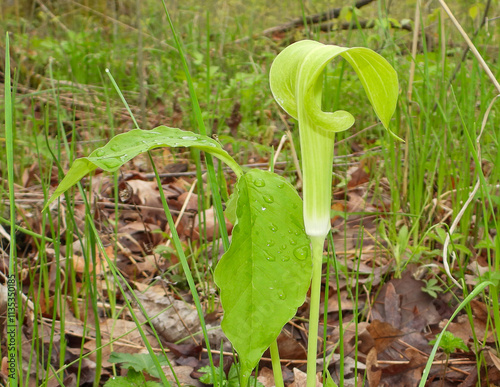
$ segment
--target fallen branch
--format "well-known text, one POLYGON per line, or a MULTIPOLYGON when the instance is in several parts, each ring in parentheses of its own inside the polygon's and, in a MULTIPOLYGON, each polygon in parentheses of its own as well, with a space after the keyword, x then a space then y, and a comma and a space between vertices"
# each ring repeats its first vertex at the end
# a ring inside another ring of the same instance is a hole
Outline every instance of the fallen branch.
MULTIPOLYGON (((342 8, 334 8, 322 13, 320 13, 304 17, 300 17, 292 20, 284 24, 267 29, 262 32, 262 35, 269 36, 277 33, 281 33, 289 31, 298 27, 304 26, 304 22, 308 24, 315 24, 334 19, 339 18, 342 8)), ((355 8, 361 8, 373 2, 375 0, 358 0, 354 5, 355 8)))

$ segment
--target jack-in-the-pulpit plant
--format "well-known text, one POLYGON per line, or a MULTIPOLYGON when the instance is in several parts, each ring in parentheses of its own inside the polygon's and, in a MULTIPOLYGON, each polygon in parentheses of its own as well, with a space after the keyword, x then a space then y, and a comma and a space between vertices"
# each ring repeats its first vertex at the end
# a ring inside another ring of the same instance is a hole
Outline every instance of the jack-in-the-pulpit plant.
POLYGON ((396 72, 388 62, 378 54, 366 48, 347 48, 331 45, 325 45, 315 41, 305 40, 291 45, 281 52, 274 61, 270 73, 270 83, 272 92, 277 102, 287 113, 298 121, 300 139, 303 180, 303 194, 304 222, 307 235, 311 238, 313 262, 313 269, 311 290, 308 353, 308 387, 315 387, 316 373, 316 361, 323 244, 330 227, 331 194, 335 133, 349 129, 354 124, 354 117, 346 111, 326 112, 322 110, 323 80, 323 72, 327 64, 339 55, 349 63, 356 72, 375 111, 385 128, 389 130, 389 122, 395 110, 398 93, 398 82, 396 72))
MULTIPOLYGON (((285 324, 296 314, 297 308, 303 304, 308 290, 311 285, 309 349, 308 354, 308 385, 315 386, 317 339, 323 244, 330 227, 332 168, 335 133, 350 128, 354 122, 352 115, 346 111, 322 112, 322 71, 332 59, 339 55, 349 62, 358 75, 376 113, 386 128, 394 111, 398 92, 397 75, 386 60, 367 48, 343 48, 310 41, 301 41, 288 47, 277 57, 272 66, 270 77, 272 91, 278 103, 299 122, 303 175, 303 201, 290 183, 274 173, 258 170, 244 171, 217 141, 204 135, 163 126, 150 130, 137 129, 115 136, 104 146, 93 151, 89 156, 76 160, 46 205, 45 210, 60 195, 98 167, 112 173, 137 155, 159 147, 192 147, 211 154, 227 164, 238 176, 234 192, 227 206, 227 214, 234 225, 231 245, 218 264, 214 274, 224 312, 222 328, 238 353, 241 387, 246 387, 250 376, 266 349, 270 347, 276 386, 283 386, 277 343, 277 338, 285 324)), ((189 265, 185 262, 184 270, 189 271, 189 265)), ((192 291, 197 292, 193 284, 192 291)))

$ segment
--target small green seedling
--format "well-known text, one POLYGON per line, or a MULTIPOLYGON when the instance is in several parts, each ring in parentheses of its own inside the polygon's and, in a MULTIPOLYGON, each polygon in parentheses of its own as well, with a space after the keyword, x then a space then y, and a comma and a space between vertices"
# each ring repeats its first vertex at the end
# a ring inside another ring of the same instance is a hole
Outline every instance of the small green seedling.
MULTIPOLYGON (((127 376, 123 377, 116 377, 111 379, 106 382, 105 387, 134 387, 138 386, 153 387, 157 387, 162 386, 158 383, 153 381, 146 381, 144 374, 145 373, 155 377, 159 378, 159 375, 152 358, 150 354, 137 354, 119 353, 113 352, 109 358, 109 362, 114 363, 122 363, 122 368, 128 368, 127 376)), ((158 356, 159 363, 163 365, 168 364, 163 356, 158 356)))
POLYGON ((397 75, 388 62, 375 52, 365 48, 346 48, 305 40, 289 46, 275 59, 270 72, 271 89, 276 100, 282 108, 299 122, 303 177, 303 201, 290 183, 276 174, 255 169, 245 172, 217 141, 204 135, 163 126, 150 130, 137 129, 115 136, 104 146, 93 151, 89 156, 76 160, 44 208, 87 174, 98 168, 111 172, 118 170, 123 164, 140 154, 159 147, 192 147, 211 154, 227 164, 237 176, 234 193, 228 203, 228 213, 232 215, 234 225, 231 244, 215 269, 215 282, 219 287, 224 314, 222 329, 238 353, 240 385, 246 387, 251 374, 265 351, 270 345, 277 385, 283 385, 276 341, 283 327, 296 313, 305 300, 311 283, 308 360, 308 387, 316 386, 316 362, 323 245, 330 228, 332 169, 335 133, 353 126, 354 118, 348 111, 325 112, 321 110, 322 90, 322 74, 326 65, 337 56, 344 58, 356 71, 372 106, 386 129, 395 109, 398 93, 397 75))
POLYGON ((438 292, 442 292, 442 288, 436 284, 439 282, 434 278, 432 278, 428 280, 423 280, 425 284, 421 289, 424 292, 428 294, 434 298, 437 298, 438 292))
MULTIPOLYGON (((441 340, 439 346, 448 357, 458 349, 460 349, 464 351, 468 351, 468 347, 462 339, 453 335, 453 333, 446 331, 443 335, 441 340)), ((434 345, 436 343, 436 339, 434 339, 429 342, 430 345, 434 345)))
POLYGON ((127 376, 123 377, 124 376, 116 377, 112 378, 107 381, 104 386, 107 387, 161 387, 161 384, 154 381, 146 381, 145 377, 142 372, 139 372, 129 368, 127 376))
MULTIPOLYGON (((447 367, 449 361, 450 355, 460 349, 466 352, 468 351, 468 348, 464 341, 461 338, 457 337, 452 333, 448 331, 445 331, 441 338, 441 340, 439 343, 439 348, 445 353, 446 357, 445 364, 443 368, 443 373, 442 380, 444 384, 444 381, 447 367)), ((429 342, 430 345, 434 345, 437 341, 437 337, 429 342)))
MULTIPOLYGON (((239 370, 239 365, 233 362, 227 376, 225 374, 220 368, 217 369, 219 373, 215 376, 219 379, 217 380, 222 380, 222 385, 219 387, 240 387, 239 370), (222 375, 220 374, 222 371, 222 375)), ((214 382, 213 377, 212 370, 210 366, 204 366, 197 371, 203 373, 199 380, 203 383, 209 385, 214 385, 218 384, 214 382)), ((264 385, 256 380, 254 377, 249 377, 249 386, 264 387, 264 385)))

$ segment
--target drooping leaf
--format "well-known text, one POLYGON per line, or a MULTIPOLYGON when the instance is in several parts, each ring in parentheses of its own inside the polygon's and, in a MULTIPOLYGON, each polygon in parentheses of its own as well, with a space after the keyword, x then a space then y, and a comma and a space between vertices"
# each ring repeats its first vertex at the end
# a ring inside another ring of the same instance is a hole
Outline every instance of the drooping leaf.
POLYGON ((115 136, 104 146, 95 150, 87 157, 80 158, 76 160, 47 203, 45 208, 60 195, 70 188, 86 175, 98 168, 111 172, 116 171, 124 164, 140 154, 159 147, 193 147, 210 153, 224 162, 238 174, 242 170, 228 153, 222 147, 220 143, 209 137, 180 129, 161 126, 151 130, 143 130, 137 129, 115 136))
POLYGON ((287 181, 273 173, 257 170, 251 170, 240 178, 237 184, 236 224, 233 230, 231 246, 221 259, 215 271, 215 280, 221 291, 221 300, 224 310, 222 329, 239 354, 242 379, 247 378, 265 351, 278 336, 282 328, 295 314, 298 308, 304 301, 311 277, 312 267, 310 242, 305 233, 302 212, 302 202, 295 190, 287 181))
MULTIPOLYGON (((132 369, 137 372, 145 372, 155 377, 159 377, 158 372, 152 359, 150 354, 146 353, 137 353, 133 354, 125 353, 112 352, 110 356, 108 361, 111 363, 122 363, 122 367, 132 369)), ((167 365, 168 363, 164 356, 160 354, 156 356, 158 356, 158 360, 161 365, 167 365)))

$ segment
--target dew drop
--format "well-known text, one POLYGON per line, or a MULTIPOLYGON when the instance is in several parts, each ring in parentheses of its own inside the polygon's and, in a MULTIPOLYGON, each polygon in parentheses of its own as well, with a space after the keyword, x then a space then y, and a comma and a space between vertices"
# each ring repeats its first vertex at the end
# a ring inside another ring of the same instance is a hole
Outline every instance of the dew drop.
POLYGON ((268 240, 267 242, 267 246, 269 247, 274 246, 275 242, 272 240, 268 240))
POLYGON ((274 202, 274 198, 270 195, 263 195, 263 197, 264 201, 268 203, 272 203, 274 202))
POLYGON ((285 295, 284 291, 280 290, 278 292, 278 296, 280 300, 285 300, 286 298, 286 293, 285 295))
POLYGON ((283 188, 284 187, 284 183, 282 182, 281 182, 276 186, 279 188, 283 188))
POLYGON ((187 140, 194 141, 198 139, 197 137, 191 136, 183 136, 182 138, 183 140, 187 140))
POLYGON ((287 246, 286 244, 283 244, 281 247, 282 250, 286 250, 287 246))
POLYGON ((267 209, 266 207, 262 207, 261 210, 264 211, 267 209))
POLYGON ((113 145, 109 148, 113 151, 116 152, 120 150, 120 149, 119 145, 115 144, 116 145, 113 145))
POLYGON ((274 262, 275 260, 275 258, 271 256, 269 256, 265 259, 267 259, 267 261, 274 262))
POLYGON ((97 149, 96 152, 96 157, 100 157, 104 156, 105 152, 103 149, 97 149))
POLYGON ((297 243, 297 241, 293 239, 290 239, 289 241, 290 245, 296 245, 297 243))
POLYGON ((115 158, 111 159, 109 159, 105 161, 106 166, 109 168, 114 168, 120 165, 121 165, 121 161, 119 159, 115 158))
POLYGON ((272 223, 271 223, 269 227, 271 231, 276 232, 278 229, 276 225, 272 223))
POLYGON ((288 255, 286 255, 282 257, 281 260, 282 262, 286 262, 290 260, 290 256, 288 255))
POLYGON ((293 253, 296 259, 303 261, 304 260, 310 255, 310 246, 304 245, 306 246, 299 247, 295 249, 293 253))
POLYGON ((260 187, 264 187, 265 185, 265 181, 263 179, 259 178, 257 178, 256 180, 255 178, 254 184, 255 186, 260 187))

